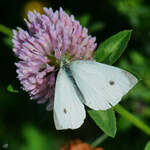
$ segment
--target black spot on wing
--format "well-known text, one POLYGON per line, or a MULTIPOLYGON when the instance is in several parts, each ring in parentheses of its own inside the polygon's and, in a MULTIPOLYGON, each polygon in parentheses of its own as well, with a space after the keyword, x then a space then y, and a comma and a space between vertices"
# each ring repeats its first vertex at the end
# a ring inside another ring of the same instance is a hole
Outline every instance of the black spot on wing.
POLYGON ((109 83, 110 85, 114 85, 116 83, 114 81, 110 80, 109 83))
POLYGON ((65 107, 63 111, 66 115, 67 112, 66 108, 65 107))

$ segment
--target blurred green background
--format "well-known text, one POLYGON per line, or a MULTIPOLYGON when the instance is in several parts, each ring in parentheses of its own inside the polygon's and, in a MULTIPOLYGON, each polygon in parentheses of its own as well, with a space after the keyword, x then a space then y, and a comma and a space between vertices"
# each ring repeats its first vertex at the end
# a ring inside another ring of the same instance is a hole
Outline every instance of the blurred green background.
MULTIPOLYGON (((74 14, 76 19, 80 20, 80 23, 88 28, 91 35, 96 36, 98 45, 104 40, 117 32, 127 29, 133 29, 131 39, 126 50, 119 60, 115 65, 137 74, 142 79, 138 85, 124 98, 121 103, 124 107, 149 125, 150 125, 150 1, 148 0, 107 0, 103 1, 97 0, 92 1, 88 0, 43 0, 39 1, 23 0, 4 0, 0 2, 0 23, 12 29, 18 27, 26 28, 25 24, 23 20, 28 10, 36 9, 42 13, 42 6, 51 7, 55 10, 59 8, 60 6, 70 14, 74 14)), ((6 34, 0 33, 0 69, 1 69, 0 73, 1 77, 0 80, 0 150, 6 148, 2 148, 3 145, 8 143, 9 150, 58 150, 67 142, 74 139, 79 138, 85 142, 92 143, 96 138, 102 134, 102 132, 88 116, 84 124, 81 128, 76 130, 56 131, 54 126, 52 112, 46 112, 44 104, 40 105, 34 101, 29 99, 29 95, 20 89, 20 84, 16 77, 16 68, 14 64, 17 60, 12 51, 12 44, 6 34), (19 93, 13 93, 8 91, 7 88, 11 84, 19 93)), ((110 138, 106 139, 100 146, 104 147, 104 150, 143 150, 146 143, 149 137, 126 120, 118 115, 117 116, 117 125, 118 129, 116 137, 114 139, 110 138)))

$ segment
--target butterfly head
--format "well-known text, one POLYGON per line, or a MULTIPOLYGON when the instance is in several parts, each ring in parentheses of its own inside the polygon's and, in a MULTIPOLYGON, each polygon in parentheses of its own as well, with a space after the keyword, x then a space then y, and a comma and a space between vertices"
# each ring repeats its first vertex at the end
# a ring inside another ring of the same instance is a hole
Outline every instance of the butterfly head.
POLYGON ((65 55, 62 55, 60 59, 60 66, 61 68, 66 65, 69 64, 70 61, 69 60, 65 55))

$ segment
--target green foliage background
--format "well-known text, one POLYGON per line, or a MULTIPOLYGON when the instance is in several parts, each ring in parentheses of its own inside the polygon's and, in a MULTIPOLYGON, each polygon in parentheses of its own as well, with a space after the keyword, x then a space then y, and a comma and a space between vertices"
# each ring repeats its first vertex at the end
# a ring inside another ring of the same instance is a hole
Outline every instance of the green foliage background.
MULTIPOLYGON (((69 14, 74 14, 76 19, 80 20, 81 24, 89 29, 89 33, 96 36, 98 45, 107 38, 123 30, 132 29, 132 34, 131 39, 125 51, 118 61, 114 65, 125 69, 139 76, 141 80, 137 86, 126 96, 124 98, 121 103, 126 109, 149 125, 150 125, 150 1, 138 0, 109 0, 103 1, 97 0, 93 1, 87 0, 78 0, 74 1, 68 0, 48 0, 42 1, 41 2, 46 6, 57 10, 61 5, 69 14)), ((10 29, 3 28, 3 33, 0 33, 0 69, 1 67, 0 76, 1 74, 0 83, 0 149, 4 149, 1 145, 8 143, 10 150, 57 150, 68 141, 77 138, 79 138, 86 142, 91 143, 99 136, 104 133, 95 124, 92 119, 88 116, 83 126, 79 129, 71 131, 70 130, 64 131, 56 131, 54 126, 52 112, 45 112, 45 105, 38 105, 35 101, 29 100, 29 95, 21 90, 19 82, 16 78, 16 75, 14 63, 17 59, 12 52, 12 43, 10 42, 10 38, 4 32, 10 29)), ((107 138, 100 146, 104 147, 105 150, 143 150, 150 137, 135 127, 126 119, 119 115, 117 115, 117 132, 115 138, 107 138)), ((23 20, 25 5, 31 1, 29 0, 12 0, 14 1, 6 0, 0 2, 0 23, 12 29, 18 26, 26 28, 23 20)), ((9 30, 8 35, 12 34, 9 30)))

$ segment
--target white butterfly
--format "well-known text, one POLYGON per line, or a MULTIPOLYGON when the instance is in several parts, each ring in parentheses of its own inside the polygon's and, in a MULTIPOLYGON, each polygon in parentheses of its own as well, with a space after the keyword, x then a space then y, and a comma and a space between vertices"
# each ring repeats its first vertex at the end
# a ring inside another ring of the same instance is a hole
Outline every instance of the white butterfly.
POLYGON ((65 129, 76 129, 80 127, 83 123, 86 116, 85 109, 83 103, 90 108, 96 110, 106 110, 117 104, 121 99, 137 82, 137 78, 130 73, 124 70, 111 66, 93 61, 77 60, 78 61, 73 61, 69 63, 63 63, 58 73, 56 81, 55 93, 54 104, 54 120, 56 129, 60 130, 65 129))

